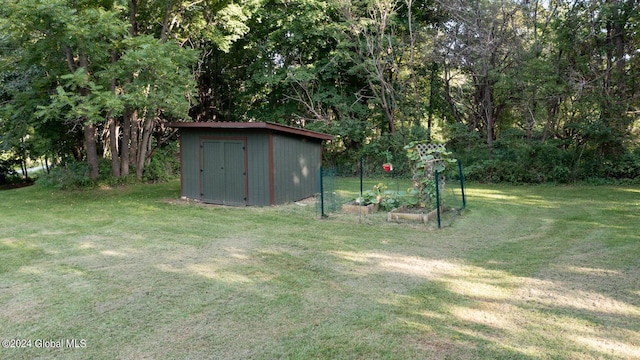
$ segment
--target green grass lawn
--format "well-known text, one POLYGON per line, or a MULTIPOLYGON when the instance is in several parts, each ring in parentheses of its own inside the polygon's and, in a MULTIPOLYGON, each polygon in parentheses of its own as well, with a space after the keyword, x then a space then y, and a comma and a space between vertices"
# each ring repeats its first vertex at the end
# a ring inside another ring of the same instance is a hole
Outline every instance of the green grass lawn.
MULTIPOLYGON (((640 187, 537 186, 470 185, 467 206, 463 214, 441 231, 369 218, 363 224, 338 214, 318 221, 315 206, 294 204, 269 208, 228 208, 179 201, 179 182, 79 192, 58 192, 32 187, 0 192, 0 339, 30 339, 27 348, 0 348, 1 359, 274 359, 380 358, 399 359, 640 359, 640 187)), ((355 181, 345 181, 344 196, 353 194, 355 181)))

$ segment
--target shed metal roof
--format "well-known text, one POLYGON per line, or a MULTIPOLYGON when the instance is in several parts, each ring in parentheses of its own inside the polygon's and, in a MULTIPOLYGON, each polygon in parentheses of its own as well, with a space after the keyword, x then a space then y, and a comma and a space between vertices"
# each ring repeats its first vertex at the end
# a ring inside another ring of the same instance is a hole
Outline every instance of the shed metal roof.
POLYGON ((327 134, 303 129, 269 122, 174 122, 167 124, 171 127, 180 128, 195 128, 218 129, 262 129, 275 131, 313 138, 323 140, 333 140, 334 136, 327 134))

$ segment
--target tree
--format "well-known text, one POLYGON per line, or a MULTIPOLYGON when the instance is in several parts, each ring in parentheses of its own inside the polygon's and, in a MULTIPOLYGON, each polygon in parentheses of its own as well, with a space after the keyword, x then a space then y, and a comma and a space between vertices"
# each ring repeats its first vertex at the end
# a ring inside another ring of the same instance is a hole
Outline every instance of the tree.
MULTIPOLYGON (((51 93, 49 101, 39 104, 41 122, 60 122, 73 132, 79 128, 83 132, 84 157, 89 165, 91 180, 98 177, 99 148, 103 149, 102 156, 110 154, 112 158, 112 172, 115 176, 128 174, 129 160, 133 160, 138 178, 142 177, 143 168, 151 153, 151 135, 157 128, 159 116, 186 118, 194 86, 190 65, 195 61, 195 53, 179 47, 174 40, 169 40, 170 28, 168 18, 173 8, 173 2, 165 3, 167 11, 160 34, 161 40, 138 35, 137 2, 132 0, 129 20, 125 18, 123 9, 110 1, 90 1, 78 2, 29 0, 19 2, 5 1, 2 25, 8 35, 7 42, 24 54, 22 58, 12 58, 10 63, 18 71, 32 67, 42 70, 50 87, 44 91, 51 93)), ((24 114, 30 102, 18 102, 15 96, 10 101, 14 114, 24 114)), ((38 98, 36 93, 29 92, 28 97, 38 98)))
POLYGON ((640 69, 639 43, 640 7, 637 0, 473 0, 292 0, 284 1, 172 0, 130 1, 101 0, 2 0, 0 12, 0 131, 0 146, 20 158, 43 156, 60 159, 71 157, 90 163, 91 178, 97 178, 100 158, 110 158, 112 176, 128 176, 131 167, 140 179, 155 150, 174 134, 164 126, 166 121, 192 118, 198 121, 274 121, 337 134, 330 150, 338 163, 352 163, 357 156, 381 157, 385 151, 396 149, 417 138, 448 136, 450 146, 489 166, 521 164, 520 158, 555 164, 573 175, 633 173, 615 165, 617 157, 629 157, 636 141, 633 131, 640 105, 637 79, 640 69), (446 134, 435 134, 436 128, 446 120, 446 134))
POLYGON ((466 140, 470 149, 475 134, 482 134, 491 160, 496 143, 501 149, 495 161, 485 162, 493 166, 500 163, 510 164, 505 169, 519 163, 530 164, 521 168, 523 173, 533 168, 532 163, 540 156, 540 163, 557 164, 540 171, 546 175, 562 168, 571 175, 560 178, 592 176, 622 176, 614 174, 634 174, 626 167, 613 165, 628 154, 634 110, 638 104, 636 77, 638 60, 637 23, 638 1, 506 1, 479 1, 469 3, 439 3, 451 13, 451 20, 445 23, 437 51, 442 60, 445 94, 449 107, 450 123, 463 125, 467 129, 465 134, 458 125, 450 127, 454 141, 466 140))
POLYGON ((518 39, 518 24, 515 19, 519 9, 516 3, 504 0, 498 1, 489 1, 479 0, 471 2, 462 1, 448 2, 440 1, 439 3, 453 18, 444 25, 444 35, 439 46, 442 53, 442 61, 445 72, 445 80, 448 100, 454 116, 459 121, 466 121, 470 128, 484 132, 487 146, 491 153, 496 134, 496 126, 511 98, 507 97, 499 98, 495 90, 509 80, 501 75, 509 72, 514 64, 514 57, 520 48, 517 43, 518 39), (455 80, 455 77, 462 77, 462 82, 455 80), (464 108, 460 109, 457 104, 463 104, 464 108))
MULTIPOLYGON (((187 118, 190 105, 189 99, 193 96, 195 84, 188 65, 195 61, 195 53, 179 47, 176 43, 171 41, 164 43, 150 36, 137 36, 126 41, 127 47, 114 66, 117 79, 123 79, 117 89, 124 106, 137 112, 136 121, 130 125, 137 128, 136 136, 130 138, 131 146, 136 151, 131 153, 135 161, 137 178, 141 179, 144 167, 152 152, 151 136, 160 124, 162 118, 175 118, 182 119, 187 118)), ((109 110, 117 112, 122 108, 113 108, 109 110)))
POLYGON ((562 79, 568 91, 563 109, 565 113, 564 131, 582 147, 581 154, 586 150, 591 149, 597 152, 599 168, 608 163, 612 163, 627 152, 625 143, 630 140, 631 129, 634 119, 632 111, 638 107, 639 99, 636 82, 638 57, 637 18, 640 8, 636 0, 622 1, 608 1, 603 2, 589 1, 581 1, 563 4, 563 17, 555 23, 556 35, 554 41, 557 47, 558 61, 561 67, 562 79))
MULTIPOLYGON (((117 13, 101 6, 91 7, 91 2, 80 2, 70 5, 61 0, 44 2, 36 0, 18 1, 4 1, 4 16, 8 20, 4 24, 13 46, 20 46, 24 57, 15 61, 13 65, 18 69, 26 69, 35 66, 43 71, 50 80, 61 81, 74 93, 69 95, 61 86, 53 96, 53 107, 47 106, 60 111, 46 114, 48 120, 61 119, 72 129, 81 128, 84 135, 85 156, 90 169, 90 178, 94 179, 98 178, 98 157, 96 145, 96 125, 100 120, 100 100, 104 96, 92 93, 101 90, 100 81, 93 75, 108 64, 109 52, 113 47, 115 42, 126 30, 117 13)), ((21 107, 29 103, 16 103, 21 107)))

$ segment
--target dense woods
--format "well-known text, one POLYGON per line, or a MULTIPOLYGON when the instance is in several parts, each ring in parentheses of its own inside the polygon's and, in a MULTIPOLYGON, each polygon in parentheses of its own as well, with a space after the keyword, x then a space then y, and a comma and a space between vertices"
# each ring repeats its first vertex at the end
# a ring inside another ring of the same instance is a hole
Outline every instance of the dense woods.
POLYGON ((610 179, 638 181, 640 172, 640 3, 635 0, 218 0, 0 0, 0 165, 38 159, 61 168, 84 164, 89 177, 142 178, 158 173, 158 164, 169 161, 175 147, 175 132, 165 124, 170 121, 269 121, 326 132, 337 136, 325 153, 326 161, 344 174, 355 173, 359 156, 379 165, 392 154, 402 172, 403 146, 415 140, 442 142, 465 164, 467 176, 478 181, 551 182, 610 179))

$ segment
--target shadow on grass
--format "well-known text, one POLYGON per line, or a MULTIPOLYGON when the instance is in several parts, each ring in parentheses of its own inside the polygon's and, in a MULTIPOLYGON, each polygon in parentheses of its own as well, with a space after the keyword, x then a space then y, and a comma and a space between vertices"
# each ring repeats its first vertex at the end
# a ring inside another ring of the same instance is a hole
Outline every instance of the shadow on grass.
MULTIPOLYGON (((111 200, 111 192, 63 194, 51 201, 44 191, 2 206, 15 219, 34 218, 55 221, 55 230, 38 220, 13 235, 24 244, 18 247, 3 242, 0 252, 8 255, 7 272, 0 272, 0 298, 12 314, 11 321, 0 321, 0 334, 63 338, 77 335, 88 338, 88 348, 73 352, 67 350, 45 353, 35 348, 9 354, 24 359, 46 356, 77 358, 252 358, 527 359, 620 359, 640 357, 640 298, 637 225, 627 224, 628 216, 623 210, 630 192, 613 190, 605 200, 591 188, 473 188, 469 210, 450 228, 432 233, 404 226, 368 226, 314 220, 314 211, 297 205, 255 209, 223 208, 170 204, 161 200, 176 194, 177 184, 149 193, 140 188, 120 192, 111 200), (49 217, 35 217, 34 206, 54 211, 49 217), (570 191, 570 195, 554 196, 556 191, 570 191)), ((2 219, 3 230, 15 232, 14 222, 2 219)))
MULTIPOLYGON (((397 281, 414 284, 407 292, 384 291, 377 301, 390 307, 397 325, 393 333, 410 333, 406 338, 420 339, 426 347, 441 354, 433 358, 612 358, 634 358, 640 355, 640 348, 637 342, 640 329, 640 308, 627 297, 625 301, 618 299, 615 293, 601 289, 586 289, 581 284, 585 279, 543 279, 514 276, 505 272, 466 265, 462 262, 447 260, 432 260, 400 254, 343 252, 334 254, 354 266, 358 274, 369 278, 371 290, 380 280, 400 276, 397 281)), ((636 280, 621 274, 622 283, 632 287, 636 280)), ((557 272, 561 278, 567 273, 557 272)))

